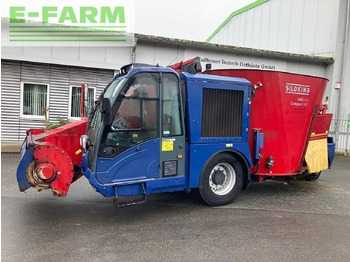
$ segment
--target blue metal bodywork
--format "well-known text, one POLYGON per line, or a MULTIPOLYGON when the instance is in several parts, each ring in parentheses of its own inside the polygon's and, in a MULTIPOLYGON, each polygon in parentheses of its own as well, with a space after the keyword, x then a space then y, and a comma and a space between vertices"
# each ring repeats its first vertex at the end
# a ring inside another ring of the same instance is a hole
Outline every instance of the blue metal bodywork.
MULTIPOLYGON (((249 130, 250 98, 250 91, 251 83, 244 79, 198 74, 181 73, 177 76, 186 84, 185 107, 184 115, 186 120, 187 142, 185 143, 186 161, 185 174, 177 174, 179 176, 163 178, 159 173, 161 162, 160 164, 159 156, 161 149, 160 142, 160 138, 148 141, 132 147, 114 158, 97 158, 96 175, 89 167, 89 152, 85 153, 82 162, 81 169, 83 174, 88 178, 90 183, 98 192, 107 197, 129 195, 136 195, 163 192, 175 191, 198 187, 200 175, 204 167, 212 157, 221 152, 229 152, 237 156, 241 157, 248 166, 252 167, 252 161, 250 151, 248 144, 249 130), (233 90, 238 90, 243 92, 243 102, 242 125, 241 136, 237 137, 227 137, 201 138, 202 104, 202 96, 204 88, 209 88, 233 90), (146 150, 138 150, 138 146, 146 150)), ((155 67, 141 67, 132 69, 125 77, 130 77, 136 74, 144 72, 169 73, 177 74, 171 68, 155 67)))
POLYGON ((254 130, 254 141, 255 139, 254 148, 254 161, 258 161, 260 158, 260 149, 264 147, 264 133, 263 133, 259 130, 254 130))
POLYGON ((251 83, 245 79, 226 77, 211 75, 198 74, 180 73, 180 79, 186 83, 186 111, 185 113, 187 121, 188 140, 191 144, 206 143, 204 144, 217 143, 243 143, 248 141, 249 131, 249 122, 250 118, 248 116, 250 112, 250 89, 251 83), (244 92, 243 103, 243 110, 242 133, 242 137, 212 138, 201 138, 202 104, 203 90, 204 88, 227 89, 232 90, 232 89, 244 92))
POLYGON ((189 150, 190 160, 189 167, 189 171, 187 175, 189 179, 189 188, 197 188, 199 185, 199 181, 202 170, 212 157, 219 153, 226 152, 235 153, 239 154, 243 156, 250 166, 252 166, 252 160, 251 160, 249 147, 247 143, 230 143, 232 144, 220 143, 216 144, 191 144, 189 150))
POLYGON ((125 181, 155 178, 159 178, 159 139, 152 139, 133 147, 114 158, 105 158, 99 157, 97 161, 97 180, 102 184, 116 183, 125 181))
POLYGON ((186 83, 186 111, 185 113, 187 121, 188 141, 188 169, 188 188, 197 188, 199 185, 199 179, 202 171, 205 166, 213 156, 221 152, 227 152, 236 153, 242 156, 251 167, 252 161, 248 144, 249 130, 249 123, 250 103, 250 87, 251 83, 245 79, 234 78, 211 75, 180 73, 180 79, 186 83), (244 92, 243 101, 243 113, 242 128, 241 132, 242 136, 238 137, 216 138, 205 138, 201 137, 202 115, 202 97, 204 88, 208 88, 236 90, 244 92))
POLYGON ((334 160, 335 150, 335 145, 333 137, 329 137, 327 138, 328 154, 328 168, 331 168, 333 160, 334 160))
POLYGON ((25 139, 22 145, 21 150, 21 157, 19 165, 17 169, 17 179, 20 190, 20 191, 24 191, 29 188, 31 187, 26 178, 26 169, 29 165, 32 160, 33 160, 34 152, 33 147, 30 145, 27 149, 26 147, 26 143, 27 139, 25 139))
POLYGON ((150 179, 145 179, 129 181, 104 184, 100 183, 96 178, 96 174, 94 174, 88 166, 88 152, 84 154, 81 167, 81 171, 83 172, 84 176, 88 178, 89 182, 97 192, 101 193, 104 197, 122 196, 139 195, 143 193, 142 188, 142 183, 145 187, 146 191, 146 196, 152 193, 169 192, 174 191, 178 191, 186 189, 185 182, 186 184, 186 178, 185 176, 170 178, 164 178, 158 179, 154 178, 150 179))

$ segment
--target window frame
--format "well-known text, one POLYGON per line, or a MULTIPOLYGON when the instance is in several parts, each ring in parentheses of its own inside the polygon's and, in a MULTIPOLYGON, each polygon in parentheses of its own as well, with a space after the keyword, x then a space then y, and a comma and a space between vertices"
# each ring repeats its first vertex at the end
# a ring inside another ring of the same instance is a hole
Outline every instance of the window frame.
MULTIPOLYGON (((81 85, 79 86, 80 85, 76 85, 72 84, 74 85, 69 85, 69 91, 68 108, 68 119, 71 120, 77 120, 81 119, 81 115, 80 117, 73 117, 71 116, 72 110, 72 104, 71 106, 72 100, 72 91, 73 87, 80 87, 81 89, 81 85)), ((97 91, 96 87, 90 87, 88 84, 88 89, 93 89, 94 91, 94 103, 96 100, 96 91, 97 91)))
MULTIPOLYGON (((46 104, 46 108, 49 108, 50 104, 50 95, 49 97, 50 91, 50 84, 46 83, 33 82, 29 81, 21 81, 20 86, 20 118, 24 118, 41 120, 45 120, 45 115, 28 115, 23 113, 24 105, 23 106, 24 100, 24 86, 25 84, 38 85, 44 85, 47 87, 46 104)), ((48 120, 49 118, 49 109, 46 113, 47 117, 48 120)))

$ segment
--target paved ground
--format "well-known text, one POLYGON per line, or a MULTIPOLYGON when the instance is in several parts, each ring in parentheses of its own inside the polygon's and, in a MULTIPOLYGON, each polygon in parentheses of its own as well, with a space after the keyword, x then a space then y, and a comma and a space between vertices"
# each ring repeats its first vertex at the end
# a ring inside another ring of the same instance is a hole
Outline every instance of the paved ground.
POLYGON ((53 198, 48 191, 39 193, 33 190, 23 193, 18 192, 15 176, 18 154, 2 154, 2 248, 2 261, 167 261, 350 261, 350 158, 337 157, 332 170, 325 171, 318 181, 311 182, 299 181, 292 184, 269 182, 262 184, 253 184, 248 191, 242 193, 233 204, 217 208, 206 207, 196 195, 182 192, 154 195, 143 205, 114 209, 111 199, 104 198, 92 190, 84 177, 72 185, 69 195, 65 198, 53 198))

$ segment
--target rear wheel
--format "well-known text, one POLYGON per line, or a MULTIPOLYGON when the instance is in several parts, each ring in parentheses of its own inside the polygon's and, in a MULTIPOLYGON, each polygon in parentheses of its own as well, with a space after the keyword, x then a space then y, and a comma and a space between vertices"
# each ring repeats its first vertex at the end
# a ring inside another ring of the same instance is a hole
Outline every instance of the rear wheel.
POLYGON ((232 202, 234 198, 238 195, 241 190, 242 186, 243 176, 242 168, 239 162, 231 155, 227 153, 223 153, 213 157, 204 169, 201 175, 199 191, 201 196, 206 203, 213 206, 222 205, 232 202))
POLYGON ((321 175, 321 171, 320 171, 316 173, 312 173, 308 175, 305 179, 307 181, 313 181, 317 180, 320 176, 321 175))

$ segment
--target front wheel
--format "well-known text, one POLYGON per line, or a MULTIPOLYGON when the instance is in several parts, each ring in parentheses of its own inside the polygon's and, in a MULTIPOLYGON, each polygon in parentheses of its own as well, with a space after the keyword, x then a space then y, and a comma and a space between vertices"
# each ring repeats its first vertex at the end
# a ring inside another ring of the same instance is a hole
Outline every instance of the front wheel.
POLYGON ((242 186, 243 177, 243 173, 241 165, 232 155, 225 153, 214 156, 206 166, 203 171, 200 178, 200 182, 199 191, 201 196, 206 203, 212 206, 222 205, 226 204, 231 203, 236 196, 240 193, 242 186))

